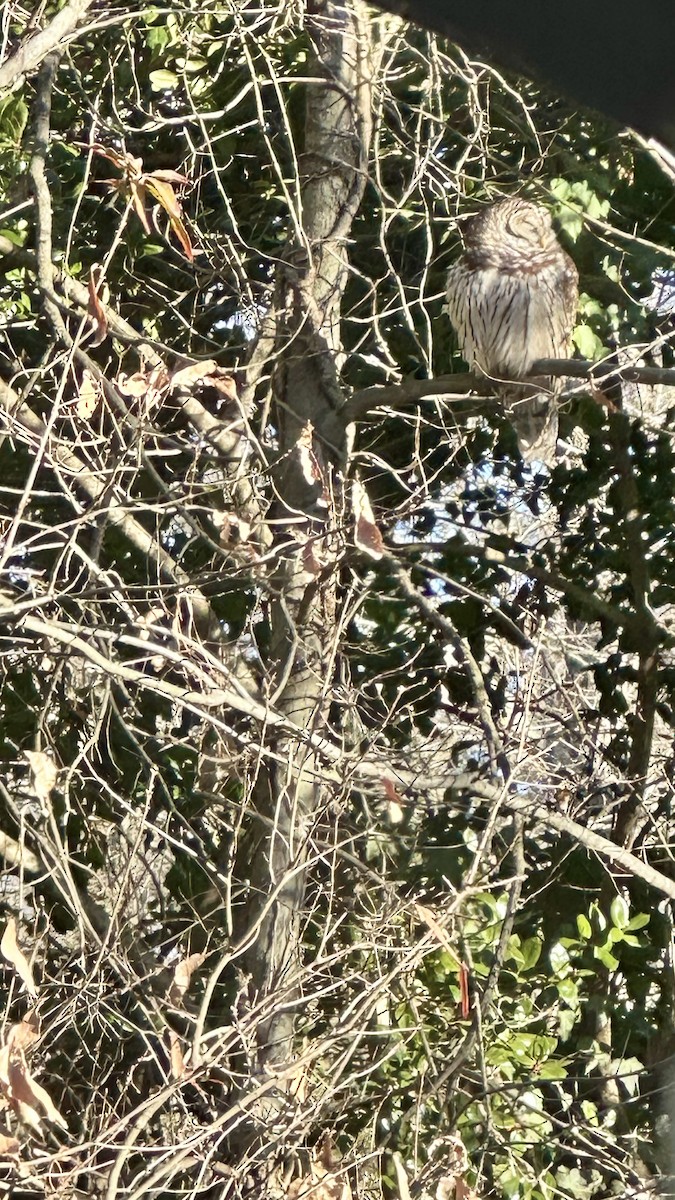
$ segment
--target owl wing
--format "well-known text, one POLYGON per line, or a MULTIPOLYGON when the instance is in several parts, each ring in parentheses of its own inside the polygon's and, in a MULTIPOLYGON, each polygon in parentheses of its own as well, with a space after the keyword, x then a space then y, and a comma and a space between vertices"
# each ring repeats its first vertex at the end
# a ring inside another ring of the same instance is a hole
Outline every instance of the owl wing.
MULTIPOLYGON (((540 461, 551 467, 555 465, 558 430, 558 408, 557 397, 564 384, 563 378, 541 378, 541 384, 545 391, 538 395, 523 394, 521 398, 513 397, 510 414, 518 439, 520 451, 525 461, 540 461)), ((548 312, 549 352, 540 357, 564 358, 568 356, 578 307, 578 271, 572 259, 561 250, 559 268, 547 283, 549 298, 548 312)))
POLYGON ((553 307, 551 319, 553 351, 551 357, 566 357, 570 351, 572 333, 574 328, 578 305, 578 271, 572 259, 566 253, 561 252, 560 270, 556 286, 557 302, 553 307))
POLYGON ((446 289, 447 309, 450 321, 456 333, 460 350, 468 366, 472 368, 476 361, 476 334, 472 327, 470 295, 472 271, 468 269, 461 258, 450 269, 447 276, 446 289))

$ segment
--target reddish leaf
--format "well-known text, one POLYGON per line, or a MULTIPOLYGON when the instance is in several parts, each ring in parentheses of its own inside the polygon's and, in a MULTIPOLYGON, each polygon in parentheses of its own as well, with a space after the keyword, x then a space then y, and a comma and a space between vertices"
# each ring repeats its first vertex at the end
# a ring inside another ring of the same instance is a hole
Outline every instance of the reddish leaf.
POLYGON ((152 179, 185 185, 189 184, 189 178, 177 172, 170 170, 155 170, 147 178, 152 179))
POLYGON ((142 223, 144 229, 147 234, 151 234, 151 227, 145 209, 145 188, 142 182, 133 180, 129 182, 130 192, 130 196, 134 210, 142 223))

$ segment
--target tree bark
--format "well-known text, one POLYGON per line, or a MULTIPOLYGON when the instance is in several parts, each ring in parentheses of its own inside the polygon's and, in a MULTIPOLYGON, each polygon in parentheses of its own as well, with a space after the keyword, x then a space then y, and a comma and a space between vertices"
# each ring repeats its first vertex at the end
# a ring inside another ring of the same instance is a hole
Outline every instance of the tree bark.
MULTIPOLYGON (((348 273, 347 242, 364 190, 370 134, 371 102, 369 27, 359 3, 345 4, 315 3, 306 22, 316 54, 312 71, 322 82, 307 85, 304 146, 300 164, 297 234, 279 268, 276 299, 277 348, 273 421, 279 437, 273 518, 280 563, 270 584, 270 689, 276 709, 309 734, 320 734, 326 727, 334 664, 345 479, 348 455, 344 399, 340 384, 340 307, 348 273)), ((251 866, 251 894, 246 923, 251 945, 245 957, 252 1003, 258 1006, 257 1047, 258 1067, 290 1061, 295 1017, 301 985, 300 931, 306 884, 306 863, 312 835, 324 803, 321 762, 310 745, 283 735, 273 741, 275 765, 261 770, 256 789, 252 839, 245 850, 251 866)))

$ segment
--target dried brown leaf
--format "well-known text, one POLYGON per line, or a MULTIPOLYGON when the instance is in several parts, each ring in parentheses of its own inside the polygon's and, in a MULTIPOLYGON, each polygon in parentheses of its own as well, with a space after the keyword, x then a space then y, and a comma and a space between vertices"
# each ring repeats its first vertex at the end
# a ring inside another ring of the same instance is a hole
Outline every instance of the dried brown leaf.
POLYGON ((444 1175, 439 1180, 436 1189, 435 1200, 477 1200, 477 1193, 466 1182, 462 1176, 444 1175))
MULTIPOLYGON (((194 261, 194 252, 190 239, 182 218, 182 208, 167 177, 175 173, 164 171, 158 171, 144 176, 144 181, 147 191, 155 197, 168 216, 171 229, 181 245, 182 249, 189 261, 194 261)), ((176 176, 180 182, 187 182, 184 177, 176 176)))
POLYGON ((108 325, 106 313, 104 307, 109 297, 109 289, 103 278, 103 268, 98 264, 93 264, 90 269, 88 288, 88 313, 92 321, 94 335, 89 344, 95 347, 102 343, 108 332, 108 325))
POLYGON ((8 1043, 0 1047, 0 1086, 5 1092, 9 1084, 9 1064, 11 1047, 8 1043))
POLYGON ((190 181, 188 177, 172 170, 165 170, 159 169, 152 172, 147 178, 151 180, 158 180, 183 185, 187 185, 190 181))
POLYGON ((138 371, 128 376, 122 372, 115 381, 116 386, 121 395, 135 397, 139 397, 145 395, 151 386, 149 372, 138 371))
POLYGON ((313 543, 308 541, 304 545, 302 549, 302 563, 304 571, 315 577, 321 574, 323 568, 323 564, 315 553, 315 547, 313 543))
POLYGON ((171 219, 180 219, 182 210, 180 204, 170 183, 163 179, 159 178, 160 172, 146 174, 144 179, 147 190, 158 202, 171 219))
POLYGON ((171 1003, 177 1005, 182 1001, 191 981, 194 971, 205 961, 205 953, 191 955, 181 960, 175 968, 173 981, 169 989, 168 998, 171 1003))
POLYGON ((67 1131, 68 1126, 65 1120, 57 1109, 47 1091, 35 1080, 30 1076, 26 1068, 24 1068, 23 1079, 29 1090, 34 1104, 41 1106, 47 1119, 67 1131))
POLYGON ((419 903, 415 903, 414 906, 416 913, 433 934, 446 952, 451 955, 458 968, 461 966, 460 960, 445 929, 439 924, 431 910, 425 906, 419 903))
POLYGON ((389 821, 393 824, 399 824, 403 821, 405 814, 403 799, 396 789, 392 781, 384 776, 382 783, 388 801, 387 808, 387 813, 389 821))
POLYGON ((138 180, 134 179, 127 179, 132 205, 147 235, 151 233, 151 226, 145 208, 145 196, 146 190, 144 184, 138 180))
POLYGON ((209 386, 213 387, 225 397, 230 400, 236 400, 238 395, 236 382, 233 376, 219 369, 209 377, 209 386))
POLYGON ((47 803, 56 784, 58 776, 58 768, 52 758, 43 751, 23 751, 31 769, 31 787, 37 799, 43 803, 47 803))
POLYGON ((18 1155, 20 1148, 20 1142, 8 1132, 4 1128, 0 1127, 0 1157, 4 1158, 18 1155))
POLYGON ((170 223, 171 229, 180 244, 185 256, 190 262, 194 262, 194 251, 189 234, 181 217, 170 217, 170 223))
POLYGON ((287 1200, 299 1200, 306 1196, 312 1200, 351 1200, 352 1194, 347 1174, 341 1168, 335 1152, 331 1133, 325 1132, 321 1140, 315 1158, 311 1165, 310 1172, 302 1178, 294 1180, 287 1189, 287 1200))
POLYGON ((28 1011, 20 1022, 10 1028, 7 1040, 8 1049, 23 1051, 31 1045, 39 1038, 40 1030, 40 1021, 37 1011, 33 1009, 28 1011))
POLYGON ((83 420, 88 420, 92 417, 98 406, 102 396, 102 390, 100 384, 89 370, 85 368, 82 374, 82 380, 78 392, 78 398, 76 406, 76 415, 83 420))
POLYGON ((297 455, 304 479, 309 484, 320 484, 323 492, 325 489, 323 472, 314 447, 314 428, 311 422, 307 422, 297 439, 296 448, 297 455))
POLYGON ((185 387, 189 387, 205 377, 214 375, 218 371, 217 364, 212 360, 204 360, 206 361, 192 363, 185 367, 181 368, 172 375, 171 380, 171 388, 185 387))
POLYGON ((380 531, 376 524, 371 503, 365 488, 359 479, 355 479, 352 488, 352 502, 355 521, 355 546, 375 560, 381 559, 385 551, 385 545, 380 531))
POLYGON ((148 371, 140 370, 128 375, 122 371, 115 381, 115 385, 120 395, 136 400, 143 399, 145 403, 145 409, 149 410, 152 406, 161 402, 163 390, 168 386, 169 379, 168 374, 163 366, 159 365, 148 371))
POLYGON ((16 923, 14 917, 9 917, 0 944, 0 954, 12 965, 24 984, 29 994, 33 996, 37 996, 37 988, 34 981, 30 964, 18 945, 16 934, 16 923))
POLYGON ((174 1030, 169 1029, 168 1034, 171 1068, 171 1075, 173 1079, 179 1079, 183 1077, 186 1071, 186 1067, 179 1036, 174 1030))

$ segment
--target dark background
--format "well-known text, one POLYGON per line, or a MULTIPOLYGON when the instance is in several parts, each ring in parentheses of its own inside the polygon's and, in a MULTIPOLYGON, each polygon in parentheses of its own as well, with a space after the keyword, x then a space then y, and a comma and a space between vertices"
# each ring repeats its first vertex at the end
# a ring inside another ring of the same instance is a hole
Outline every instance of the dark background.
POLYGON ((380 6, 449 37, 469 53, 485 57, 493 64, 526 75, 557 90, 561 95, 590 107, 675 149, 675 3, 671 0, 649 0, 639 7, 631 0, 567 0, 563 3, 537 0, 375 0, 380 6))

